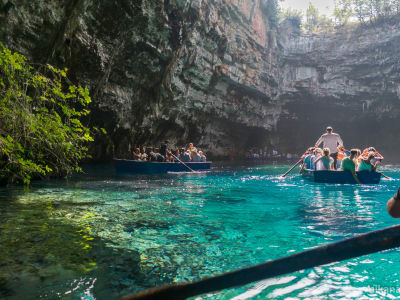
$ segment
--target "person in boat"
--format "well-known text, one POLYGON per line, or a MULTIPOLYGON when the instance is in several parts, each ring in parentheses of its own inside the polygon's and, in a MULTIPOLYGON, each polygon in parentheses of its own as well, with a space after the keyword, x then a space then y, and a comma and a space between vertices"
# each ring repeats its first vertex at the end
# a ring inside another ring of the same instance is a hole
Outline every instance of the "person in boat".
POLYGON ((334 159, 330 156, 330 152, 329 148, 324 148, 323 151, 323 156, 321 156, 315 161, 316 167, 317 165, 317 170, 334 170, 334 159), (319 165, 318 162, 321 162, 319 165))
POLYGON ((374 147, 367 147, 369 148, 365 148, 362 153, 363 158, 367 158, 368 157, 370 153, 373 153, 376 157, 377 155, 377 158, 383 159, 383 157, 379 152, 378 153, 374 147))
MULTIPOLYGON (((318 159, 322 156, 323 152, 322 154, 322 149, 320 148, 315 148, 314 150, 314 154, 312 155, 310 159, 311 163, 311 169, 313 170, 317 170, 317 166, 316 161, 318 159)), ((320 162, 318 165, 319 166, 320 162)))
POLYGON ((338 151, 336 169, 340 169, 341 167, 342 160, 346 157, 350 155, 350 154, 351 153, 342 146, 340 145, 336 148, 338 148, 338 151))
POLYGON ((190 162, 191 160, 191 155, 189 149, 187 150, 183 153, 182 160, 184 162, 190 162))
POLYGON ((167 159, 167 154, 169 141, 167 139, 164 143, 164 145, 163 143, 160 147, 159 155, 160 153, 164 158, 163 162, 164 161, 167 159))
POLYGON ((198 148, 194 147, 193 143, 189 143, 189 148, 188 149, 190 152, 191 156, 193 156, 194 151, 197 151, 197 149, 198 148))
POLYGON ((355 162, 356 158, 358 152, 357 149, 351 149, 350 153, 350 157, 345 157, 342 161, 342 165, 341 167, 343 171, 351 172, 354 178, 357 183, 361 183, 358 178, 355 169, 356 171, 356 166, 355 162))
POLYGON ((326 133, 321 136, 318 140, 315 145, 316 149, 321 143, 323 144, 323 148, 329 148, 331 153, 330 155, 334 160, 334 167, 336 168, 338 151, 336 146, 340 145, 343 146, 343 142, 339 134, 335 133, 333 133, 333 128, 329 125, 326 129, 326 133))
POLYGON ((146 152, 146 147, 143 146, 140 151, 140 160, 142 161, 146 161, 148 160, 148 156, 146 152))
POLYGON ((152 162, 157 161, 157 158, 155 152, 154 152, 152 147, 147 147, 146 151, 147 157, 147 161, 151 161, 152 162))
POLYGON ((171 154, 171 151, 167 149, 164 162, 174 162, 174 159, 171 154))
POLYGON ((195 162, 201 162, 201 157, 198 151, 197 150, 197 149, 193 151, 192 154, 192 161, 195 162))
POLYGON ((394 218, 400 218, 400 186, 397 192, 392 198, 388 200, 386 207, 389 214, 394 218))
POLYGON ((185 152, 185 148, 181 148, 179 151, 179 157, 177 157, 181 160, 182 160, 185 152))
POLYGON ((375 167, 372 163, 371 161, 374 157, 374 154, 372 153, 370 153, 368 157, 366 159, 362 158, 358 167, 357 171, 366 171, 370 172, 375 171, 375 167))
POLYGON ((311 158, 313 154, 314 148, 315 147, 309 147, 304 155, 302 156, 303 162, 301 166, 300 173, 305 169, 312 169, 311 158))
POLYGON ((160 150, 161 149, 157 148, 155 150, 156 161, 159 162, 165 162, 166 159, 167 158, 160 153, 160 150))
POLYGON ((364 149, 362 153, 362 157, 365 159, 368 157, 369 153, 369 148, 371 147, 368 147, 364 149))
POLYGON ((140 160, 141 156, 140 150, 139 148, 135 148, 135 150, 133 154, 133 160, 140 160))
POLYGON ((174 156, 178 159, 181 160, 181 156, 180 151, 181 150, 177 149, 172 152, 174 152, 174 156))
POLYGON ((201 162, 206 162, 207 160, 205 154, 201 151, 199 151, 200 156, 201 158, 201 162))
POLYGON ((368 154, 373 154, 374 156, 371 162, 374 166, 376 168, 379 163, 381 163, 384 158, 374 147, 369 147, 365 149, 364 148, 362 155, 364 159, 368 157, 370 155, 368 154))
POLYGON ((377 167, 377 165, 381 163, 384 158, 378 151, 376 151, 374 147, 370 147, 370 151, 374 153, 374 157, 373 158, 371 161, 371 162, 375 167, 376 169, 377 167))
POLYGON ((362 158, 361 154, 362 154, 361 150, 360 149, 356 149, 357 151, 357 153, 355 157, 354 161, 356 165, 356 169, 358 169, 359 164, 360 165, 362 158))

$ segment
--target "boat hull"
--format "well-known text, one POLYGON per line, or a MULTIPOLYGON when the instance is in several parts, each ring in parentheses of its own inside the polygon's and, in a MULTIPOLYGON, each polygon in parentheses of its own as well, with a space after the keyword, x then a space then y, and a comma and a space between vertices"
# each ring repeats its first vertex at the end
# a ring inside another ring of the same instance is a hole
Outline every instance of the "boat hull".
MULTIPOLYGON (((131 160, 123 159, 114 159, 114 162, 117 173, 132 174, 164 174, 170 172, 190 172, 190 170, 182 164, 178 162, 147 162, 131 160)), ((190 168, 195 171, 206 171, 211 169, 211 162, 187 162, 186 165, 190 168)))
MULTIPOLYGON (((302 171, 302 178, 315 182, 322 183, 347 184, 355 184, 357 183, 351 173, 346 171, 335 171, 325 170, 321 171, 309 170, 306 169, 302 171)), ((381 173, 377 172, 371 172, 363 171, 361 172, 356 172, 357 176, 362 184, 379 184, 381 177, 381 173)))

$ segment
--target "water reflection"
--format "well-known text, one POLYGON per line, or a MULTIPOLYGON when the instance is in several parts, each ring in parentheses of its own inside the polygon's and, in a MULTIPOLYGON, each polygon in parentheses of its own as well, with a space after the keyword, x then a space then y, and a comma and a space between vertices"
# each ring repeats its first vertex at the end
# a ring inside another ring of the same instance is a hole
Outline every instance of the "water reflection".
MULTIPOLYGON (((10 297, 23 296, 17 287, 21 284, 37 298, 67 297, 77 299, 86 296, 93 298, 107 299, 161 284, 195 279, 259 263, 352 235, 392 224, 384 209, 384 203, 395 189, 399 179, 376 186, 324 185, 304 182, 300 177, 293 174, 284 179, 276 177, 286 169, 278 166, 260 166, 256 168, 230 168, 206 174, 195 174, 156 176, 113 176, 100 174, 80 176, 68 181, 52 181, 36 183, 31 190, 4 190, 0 192, 0 240, 0 295, 10 297)), ((388 277, 389 273, 399 275, 395 268, 396 256, 385 254, 322 267, 216 294, 215 298, 274 297, 278 298, 299 297, 326 297, 331 293, 337 295, 362 292, 361 296, 381 296, 363 289, 372 280, 394 284, 398 277, 388 277)), ((390 176, 398 176, 395 171, 390 176)))

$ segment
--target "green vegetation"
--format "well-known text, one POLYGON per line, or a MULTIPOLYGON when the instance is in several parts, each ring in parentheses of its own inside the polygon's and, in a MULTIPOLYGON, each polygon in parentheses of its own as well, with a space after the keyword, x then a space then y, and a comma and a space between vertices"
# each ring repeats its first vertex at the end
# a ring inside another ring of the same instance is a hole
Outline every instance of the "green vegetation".
POLYGON ((306 21, 304 25, 305 30, 309 33, 320 32, 328 32, 333 30, 334 26, 333 22, 331 19, 324 15, 320 15, 318 9, 310 3, 308 9, 307 7, 306 16, 306 21))
POLYGON ((277 27, 279 23, 279 16, 280 8, 278 2, 278 0, 266 0, 262 2, 262 8, 271 23, 272 28, 273 27, 277 27))
POLYGON ((301 28, 302 22, 303 14, 301 11, 293 9, 287 8, 289 9, 283 9, 281 10, 280 19, 282 21, 286 20, 290 22, 294 26, 299 29, 301 28))
POLYGON ((31 178, 42 178, 48 176, 64 176, 76 171, 80 171, 79 161, 87 157, 87 142, 93 141, 90 130, 81 123, 81 119, 89 114, 87 106, 91 101, 88 89, 70 84, 66 76, 66 70, 56 69, 50 65, 40 66, 40 73, 27 62, 26 56, 13 52, 6 48, 0 42, 0 180, 1 184, 22 182, 29 185, 31 178))
POLYGON ((286 9, 281 10, 280 17, 281 22, 285 20, 290 21, 295 27, 303 29, 306 33, 333 32, 337 27, 352 23, 361 24, 372 23, 392 17, 400 14, 400 0, 336 0, 332 18, 320 14, 317 8, 310 3, 304 15, 301 11, 286 9))
POLYGON ((335 3, 334 15, 336 22, 340 25, 348 23, 350 19, 357 20, 362 24, 369 22, 374 22, 378 20, 383 19, 397 15, 400 13, 400 0, 336 0, 335 3))
POLYGON ((309 33, 326 32, 333 31, 334 27, 333 21, 328 17, 324 15, 320 15, 318 9, 310 3, 306 11, 305 16, 303 14, 301 11, 292 9, 284 9, 281 11, 280 18, 281 22, 285 20, 290 22, 297 28, 302 29, 306 32, 309 33), (305 23, 303 21, 304 16, 305 18, 305 23))

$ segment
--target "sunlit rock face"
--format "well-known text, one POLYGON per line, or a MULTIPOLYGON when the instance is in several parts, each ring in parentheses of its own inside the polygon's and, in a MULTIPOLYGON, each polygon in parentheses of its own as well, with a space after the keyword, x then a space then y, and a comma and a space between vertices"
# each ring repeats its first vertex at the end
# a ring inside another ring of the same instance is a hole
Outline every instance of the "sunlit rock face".
MULTIPOLYGON (((301 35, 292 30, 289 24, 282 24, 280 31, 280 41, 282 45, 280 83, 280 91, 279 99, 289 103, 284 107, 288 114, 280 117, 278 124, 278 131, 282 134, 289 133, 289 140, 298 145, 306 146, 303 141, 313 144, 318 133, 328 125, 332 125, 342 136, 347 147, 362 147, 372 145, 381 149, 391 155, 396 154, 400 143, 399 135, 400 81, 399 73, 400 69, 400 55, 397 50, 400 46, 400 37, 399 20, 392 20, 382 24, 372 25, 349 32, 340 31, 333 35, 307 36, 301 35)), ((287 145, 288 149, 292 146, 287 145)))
POLYGON ((183 145, 191 141, 215 156, 231 157, 241 155, 248 147, 273 147, 285 152, 300 152, 316 140, 325 126, 330 124, 341 133, 347 146, 370 144, 390 148, 398 142, 396 122, 400 92, 398 71, 399 65, 399 35, 398 22, 364 29, 351 33, 342 33, 331 36, 302 36, 285 22, 278 30, 271 25, 265 0, 168 0, 152 1, 148 0, 122 1, 103 0, 43 1, 2 0, 0 4, 0 40, 8 47, 20 51, 39 63, 49 63, 68 68, 70 78, 90 87, 93 100, 91 123, 107 128, 108 137, 98 137, 92 148, 95 158, 128 156, 135 145, 159 145, 164 138, 177 145, 183 145))

